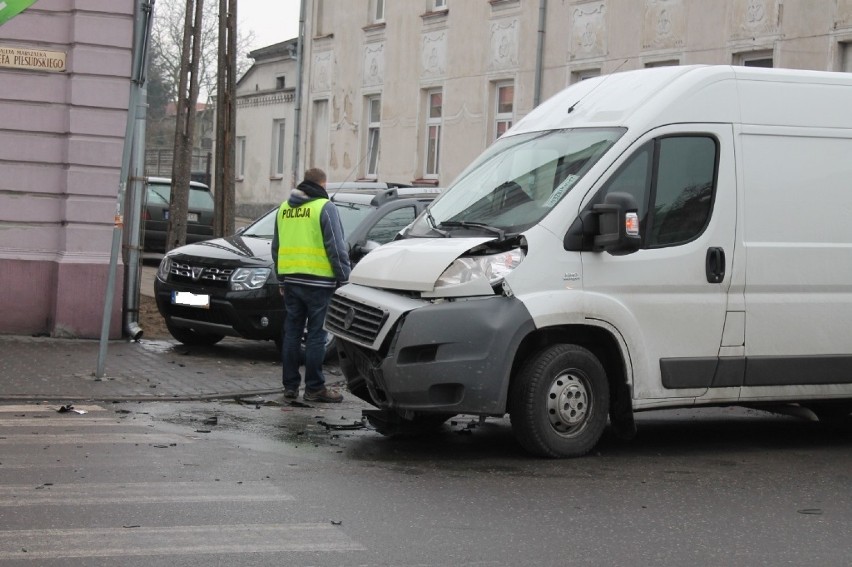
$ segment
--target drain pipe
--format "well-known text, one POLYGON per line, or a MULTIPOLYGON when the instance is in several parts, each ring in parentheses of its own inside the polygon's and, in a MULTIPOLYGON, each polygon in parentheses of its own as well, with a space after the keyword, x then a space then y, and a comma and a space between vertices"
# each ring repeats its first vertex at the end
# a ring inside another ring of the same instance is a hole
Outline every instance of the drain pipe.
POLYGON ((535 66, 534 93, 533 107, 537 107, 541 101, 541 89, 543 66, 544 44, 544 40, 546 25, 546 0, 540 0, 539 11, 539 17, 537 39, 536 61, 535 66))
POLYGON ((122 155, 110 260, 105 295, 104 309, 95 375, 98 380, 104 376, 112 306, 115 292, 115 283, 118 260, 122 240, 126 178, 130 169, 131 147, 130 143, 133 138, 134 114, 139 104, 141 89, 145 82, 145 76, 154 0, 136 0, 134 11, 133 59, 131 69, 129 100, 124 144, 122 155))
POLYGON ((127 257, 125 261, 124 326, 125 334, 133 340, 139 340, 144 332, 138 324, 140 301, 142 209, 145 186, 145 146, 147 103, 147 87, 144 83, 139 91, 138 106, 136 112, 136 124, 134 130, 132 168, 133 173, 128 180, 128 211, 125 224, 127 235, 127 257))

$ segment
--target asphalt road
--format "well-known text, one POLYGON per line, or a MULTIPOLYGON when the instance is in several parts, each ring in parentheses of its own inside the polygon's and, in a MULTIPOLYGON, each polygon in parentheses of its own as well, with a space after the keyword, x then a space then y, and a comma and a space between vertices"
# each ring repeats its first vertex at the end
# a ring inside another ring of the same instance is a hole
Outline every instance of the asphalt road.
POLYGON ((359 566, 678 565, 849 565, 852 561, 852 434, 827 434, 816 422, 740 409, 683 410, 640 414, 638 438, 626 445, 606 435, 594 453, 581 459, 555 461, 529 458, 515 443, 507 420, 455 418, 441 433, 427 438, 389 439, 362 425, 358 404, 293 406, 260 400, 94 405, 87 414, 59 413, 45 406, 3 407, 0 416, 0 565, 240 565, 359 566))

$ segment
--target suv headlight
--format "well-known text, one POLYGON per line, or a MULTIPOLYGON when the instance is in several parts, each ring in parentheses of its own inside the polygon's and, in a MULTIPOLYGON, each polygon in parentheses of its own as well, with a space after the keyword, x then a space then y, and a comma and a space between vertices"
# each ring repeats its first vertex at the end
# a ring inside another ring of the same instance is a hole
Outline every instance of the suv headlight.
POLYGON ((238 291, 255 290, 263 287, 268 279, 271 272, 271 268, 238 268, 232 275, 230 281, 230 289, 233 291, 238 291))
POLYGON ((519 247, 508 251, 486 256, 462 257, 455 260, 436 281, 435 287, 445 287, 463 284, 476 279, 484 279, 492 286, 500 282, 503 278, 520 264, 524 257, 524 253, 519 247))
POLYGON ((164 256, 159 265, 157 273, 157 277, 162 281, 167 281, 170 272, 172 261, 170 257, 167 255, 164 256))

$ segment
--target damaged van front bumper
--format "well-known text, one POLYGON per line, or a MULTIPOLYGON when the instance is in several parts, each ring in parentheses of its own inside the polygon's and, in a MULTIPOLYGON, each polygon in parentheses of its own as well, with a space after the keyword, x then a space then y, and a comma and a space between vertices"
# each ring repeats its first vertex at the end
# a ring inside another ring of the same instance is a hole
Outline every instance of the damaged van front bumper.
POLYGON ((521 340, 534 329, 532 318, 523 303, 515 298, 500 296, 463 300, 432 302, 415 299, 376 289, 350 285, 338 290, 329 309, 325 328, 338 337, 342 355, 352 363, 364 380, 376 407, 401 410, 499 415, 505 413, 506 397, 513 359, 521 340))

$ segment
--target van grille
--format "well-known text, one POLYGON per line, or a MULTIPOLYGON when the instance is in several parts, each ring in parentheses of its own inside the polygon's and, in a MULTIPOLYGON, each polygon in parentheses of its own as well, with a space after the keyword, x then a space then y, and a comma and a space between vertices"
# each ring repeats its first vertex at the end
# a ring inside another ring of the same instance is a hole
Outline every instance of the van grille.
POLYGON ((227 287, 231 275, 234 271, 234 268, 225 268, 206 266, 198 266, 183 262, 176 262, 172 261, 169 280, 178 283, 199 283, 216 287, 227 287))
POLYGON ((364 344, 372 344, 376 339, 387 317, 387 313, 383 310, 356 302, 338 295, 334 295, 327 311, 326 324, 327 328, 336 334, 364 344))

